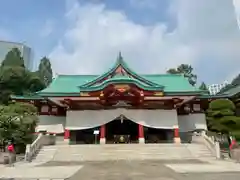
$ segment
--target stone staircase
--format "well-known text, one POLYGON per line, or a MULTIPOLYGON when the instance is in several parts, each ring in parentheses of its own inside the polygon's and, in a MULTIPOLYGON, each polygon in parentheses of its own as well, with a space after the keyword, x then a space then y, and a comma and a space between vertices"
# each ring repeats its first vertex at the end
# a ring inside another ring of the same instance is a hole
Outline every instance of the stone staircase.
POLYGON ((202 144, 196 144, 192 143, 194 144, 186 144, 186 148, 189 150, 193 157, 198 159, 201 158, 207 158, 216 159, 216 158, 206 146, 202 144))
POLYGON ((51 158, 51 161, 96 161, 119 160, 182 160, 186 159, 207 158, 215 158, 211 153, 204 145, 200 144, 114 144, 110 145, 63 145, 47 146, 42 149, 39 154, 33 162, 40 161, 44 160, 45 161, 51 158), (49 155, 48 152, 54 152, 54 155, 49 155), (50 151, 54 148, 55 150, 50 151))
POLYGON ((40 165, 48 162, 53 160, 54 156, 57 151, 58 146, 46 146, 42 147, 35 157, 34 156, 31 162, 22 161, 15 163, 15 166, 28 167, 40 165))
POLYGON ((32 162, 27 164, 38 165, 51 161, 97 161, 120 160, 175 160, 198 159, 216 159, 216 158, 207 147, 203 142, 202 137, 193 137, 193 143, 189 144, 117 144, 93 145, 95 144, 87 145, 68 145, 59 143, 55 145, 42 147, 37 156, 33 158, 32 162))
POLYGON ((55 154, 57 150, 57 146, 44 146, 44 148, 43 146, 39 152, 36 157, 34 157, 32 161, 36 163, 48 162, 49 161, 53 159, 55 154))

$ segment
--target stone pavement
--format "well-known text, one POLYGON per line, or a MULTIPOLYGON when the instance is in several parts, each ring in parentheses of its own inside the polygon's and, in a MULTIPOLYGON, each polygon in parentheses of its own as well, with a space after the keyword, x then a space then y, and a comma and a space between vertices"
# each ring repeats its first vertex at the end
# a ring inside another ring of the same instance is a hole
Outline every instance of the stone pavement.
MULTIPOLYGON (((228 172, 225 171, 219 172, 213 172, 212 169, 208 170, 209 166, 209 162, 204 162, 197 160, 155 160, 157 161, 149 160, 140 161, 134 160, 132 161, 120 160, 118 161, 92 162, 55 162, 50 162, 44 165, 47 166, 53 166, 60 165, 64 166, 68 163, 68 166, 75 166, 80 164, 84 166, 68 180, 77 180, 81 179, 88 180, 142 180, 191 180, 227 180, 225 179, 234 180, 240 180, 240 170, 237 172, 232 172, 230 168, 228 172), (178 172, 178 170, 173 167, 169 167, 169 165, 179 165, 179 167, 186 167, 185 169, 189 168, 189 171, 182 172, 178 172), (196 167, 205 171, 193 171, 196 167)), ((223 169, 228 165, 224 166, 221 161, 221 163, 213 164, 209 167, 215 167, 215 164, 223 169)), ((234 164, 238 167, 239 165, 234 164)))
POLYGON ((240 179, 240 165, 232 162, 227 162, 215 160, 208 160, 191 159, 187 160, 123 160, 101 161, 92 161, 78 162, 74 161, 70 162, 59 162, 51 161, 36 167, 10 167, 0 168, 0 178, 5 179, 26 180, 60 180, 64 179, 73 180, 77 180, 81 179, 88 180, 144 180, 148 179, 149 180, 204 180, 236 180, 240 179))
POLYGON ((240 165, 232 162, 217 160, 214 158, 204 146, 194 144, 186 145, 185 144, 179 145, 165 144, 157 145, 136 145, 109 145, 99 146, 95 145, 75 146, 76 145, 68 146, 64 145, 58 146, 45 146, 40 152, 38 157, 31 163, 17 163, 15 167, 0 167, 0 178, 8 179, 13 178, 17 180, 28 180, 32 179, 45 180, 63 180, 61 179, 77 180, 81 179, 88 180, 145 180, 145 179, 152 180, 201 180, 223 180, 227 179, 231 180, 240 179, 240 165))
POLYGON ((66 179, 70 177, 77 172, 83 167, 79 165, 77 166, 60 166, 44 167, 4 167, 0 168, 0 178, 3 179, 46 179, 44 180, 51 179, 66 179))

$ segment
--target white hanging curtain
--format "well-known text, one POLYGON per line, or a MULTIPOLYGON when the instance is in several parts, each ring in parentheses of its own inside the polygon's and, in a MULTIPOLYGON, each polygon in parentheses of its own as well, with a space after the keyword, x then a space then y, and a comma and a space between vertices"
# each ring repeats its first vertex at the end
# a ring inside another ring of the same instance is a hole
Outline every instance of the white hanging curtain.
POLYGON ((120 109, 115 109, 111 110, 94 110, 72 111, 68 111, 67 113, 66 124, 66 128, 72 130, 80 130, 92 128, 100 126, 109 122, 115 119, 121 115, 123 115, 128 119, 138 124, 148 127, 156 128, 171 129, 176 125, 178 124, 177 115, 176 110, 140 110, 120 109))
POLYGON ((140 110, 126 110, 125 114, 124 114, 126 118, 144 126, 153 128, 162 129, 173 129, 174 127, 174 126, 178 125, 178 121, 177 114, 176 110, 149 110, 144 109, 140 110))
POLYGON ((115 119, 121 115, 123 113, 124 109, 114 109, 112 110, 92 110, 74 111, 67 111, 66 126, 67 129, 74 130, 79 130, 88 129, 100 126, 109 122, 115 119))

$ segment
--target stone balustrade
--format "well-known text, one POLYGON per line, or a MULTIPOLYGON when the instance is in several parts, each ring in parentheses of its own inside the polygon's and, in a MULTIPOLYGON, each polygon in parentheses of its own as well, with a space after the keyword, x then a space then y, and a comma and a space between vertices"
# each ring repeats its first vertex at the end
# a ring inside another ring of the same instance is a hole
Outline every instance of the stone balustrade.
POLYGON ((237 163, 240 163, 240 148, 238 147, 239 148, 232 149, 230 153, 231 153, 231 159, 235 160, 237 163))
POLYGON ((205 131, 203 131, 201 135, 203 137, 204 141, 205 144, 214 156, 218 159, 222 158, 221 157, 220 145, 219 142, 217 142, 215 141, 213 136, 207 136, 205 131))
POLYGON ((36 139, 32 144, 28 144, 26 147, 25 156, 25 161, 26 161, 30 162, 36 155, 38 153, 42 146, 47 145, 54 145, 56 141, 56 137, 54 133, 54 135, 47 134, 45 135, 41 133, 40 133, 36 139))

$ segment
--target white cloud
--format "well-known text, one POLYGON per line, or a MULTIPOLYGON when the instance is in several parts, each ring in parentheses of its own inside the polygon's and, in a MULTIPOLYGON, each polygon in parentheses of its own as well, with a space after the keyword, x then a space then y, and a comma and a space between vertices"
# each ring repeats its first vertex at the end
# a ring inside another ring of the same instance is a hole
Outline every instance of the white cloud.
POLYGON ((151 0, 129 0, 131 6, 135 8, 149 8, 153 9, 158 7, 155 6, 161 1, 151 0))
POLYGON ((213 71, 229 71, 229 76, 231 73, 231 68, 236 68, 232 71, 239 71, 235 66, 240 63, 240 51, 238 50, 240 43, 240 33, 237 27, 232 3, 227 0, 172 0, 171 13, 177 20, 177 28, 172 32, 167 32, 166 25, 160 22, 150 26, 145 26, 134 22, 128 18, 125 14, 120 11, 106 9, 103 4, 91 4, 83 5, 76 2, 66 14, 69 25, 64 37, 60 40, 59 44, 55 47, 50 55, 54 69, 59 73, 75 74, 94 73, 100 73, 110 67, 114 62, 119 51, 122 51, 123 56, 130 66, 139 72, 150 73, 164 73, 167 68, 176 66, 181 63, 189 63, 194 66, 200 64, 203 56, 215 57, 217 60, 211 62, 213 71), (219 64, 227 69, 216 69, 219 64))
POLYGON ((49 19, 47 20, 46 20, 44 25, 42 29, 40 31, 40 36, 42 37, 46 37, 50 35, 54 30, 55 26, 55 22, 53 20, 49 19))
POLYGON ((240 26, 240 0, 233 0, 234 8, 235 6, 235 11, 238 23, 239 28, 240 26))

